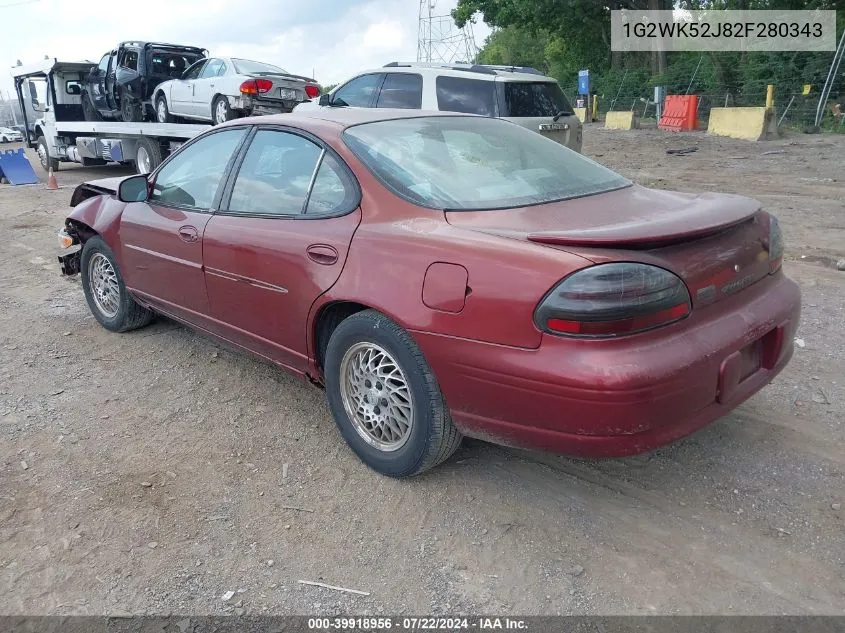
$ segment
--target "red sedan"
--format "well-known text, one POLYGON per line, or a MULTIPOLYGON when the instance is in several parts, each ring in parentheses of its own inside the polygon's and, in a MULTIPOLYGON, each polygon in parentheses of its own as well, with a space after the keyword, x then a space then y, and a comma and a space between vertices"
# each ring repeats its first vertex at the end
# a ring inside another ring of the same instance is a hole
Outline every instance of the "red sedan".
POLYGON ((343 436, 364 462, 387 476, 412 476, 449 458, 465 434, 495 442, 589 456, 619 456, 647 451, 682 437, 724 415, 767 384, 790 360, 800 309, 799 289, 781 270, 783 244, 776 219, 752 200, 738 196, 651 191, 548 139, 503 120, 452 114, 348 108, 238 120, 214 128, 181 147, 152 174, 85 183, 76 190, 61 238, 65 246, 82 245, 60 260, 65 274, 81 273, 86 299, 95 318, 107 329, 121 333, 146 325, 158 312, 240 347, 325 388, 333 416, 343 436))

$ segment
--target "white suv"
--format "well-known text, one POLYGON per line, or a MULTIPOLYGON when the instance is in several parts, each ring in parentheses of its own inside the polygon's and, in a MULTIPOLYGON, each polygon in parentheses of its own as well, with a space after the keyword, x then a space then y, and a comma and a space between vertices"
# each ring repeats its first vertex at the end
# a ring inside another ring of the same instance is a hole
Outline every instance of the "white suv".
POLYGON ((315 109, 321 107, 378 107, 460 112, 502 118, 542 134, 580 153, 582 145, 582 127, 556 80, 546 76, 534 69, 525 67, 455 64, 434 64, 393 62, 381 68, 365 71, 341 84, 317 101, 305 102, 295 107, 295 111, 315 109))

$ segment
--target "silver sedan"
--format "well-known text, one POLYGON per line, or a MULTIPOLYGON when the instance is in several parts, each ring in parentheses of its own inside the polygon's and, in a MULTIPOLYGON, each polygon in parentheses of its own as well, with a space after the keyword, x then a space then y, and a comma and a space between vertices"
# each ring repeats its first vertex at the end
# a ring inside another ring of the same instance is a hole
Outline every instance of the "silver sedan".
POLYGON ((153 93, 152 102, 155 108, 157 121, 162 123, 173 122, 178 119, 205 121, 217 124, 242 116, 290 112, 296 105, 319 96, 321 90, 314 79, 291 74, 281 68, 270 64, 237 58, 210 58, 200 60, 185 70, 181 78, 167 81, 157 86, 153 93))

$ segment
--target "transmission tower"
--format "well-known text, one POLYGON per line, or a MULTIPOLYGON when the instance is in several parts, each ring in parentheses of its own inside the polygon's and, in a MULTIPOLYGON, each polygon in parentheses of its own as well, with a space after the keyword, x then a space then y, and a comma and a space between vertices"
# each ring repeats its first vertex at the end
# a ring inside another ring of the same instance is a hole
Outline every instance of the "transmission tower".
POLYGON ((455 24, 451 15, 437 15, 435 11, 435 0, 420 0, 417 61, 431 63, 452 63, 457 61, 471 63, 475 61, 478 52, 470 21, 460 30, 455 24))

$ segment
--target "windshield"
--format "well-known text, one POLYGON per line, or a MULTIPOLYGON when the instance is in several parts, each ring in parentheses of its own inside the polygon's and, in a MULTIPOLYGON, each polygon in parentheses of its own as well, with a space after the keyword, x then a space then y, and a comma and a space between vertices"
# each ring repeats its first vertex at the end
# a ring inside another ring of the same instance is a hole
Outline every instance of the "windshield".
POLYGON ((568 114, 574 114, 571 107, 558 84, 554 82, 498 82, 500 98, 500 116, 507 117, 552 117, 561 112, 568 114))
POLYGON ((527 206, 604 192, 631 185, 627 179, 554 141, 509 122, 488 118, 439 116, 389 120, 357 125, 347 129, 343 135, 345 143, 385 186, 412 203, 429 208, 456 210, 480 210, 527 206))
POLYGON ((255 61, 233 58, 232 61, 238 74, 250 75, 254 74, 279 73, 286 73, 287 71, 277 66, 255 61))

